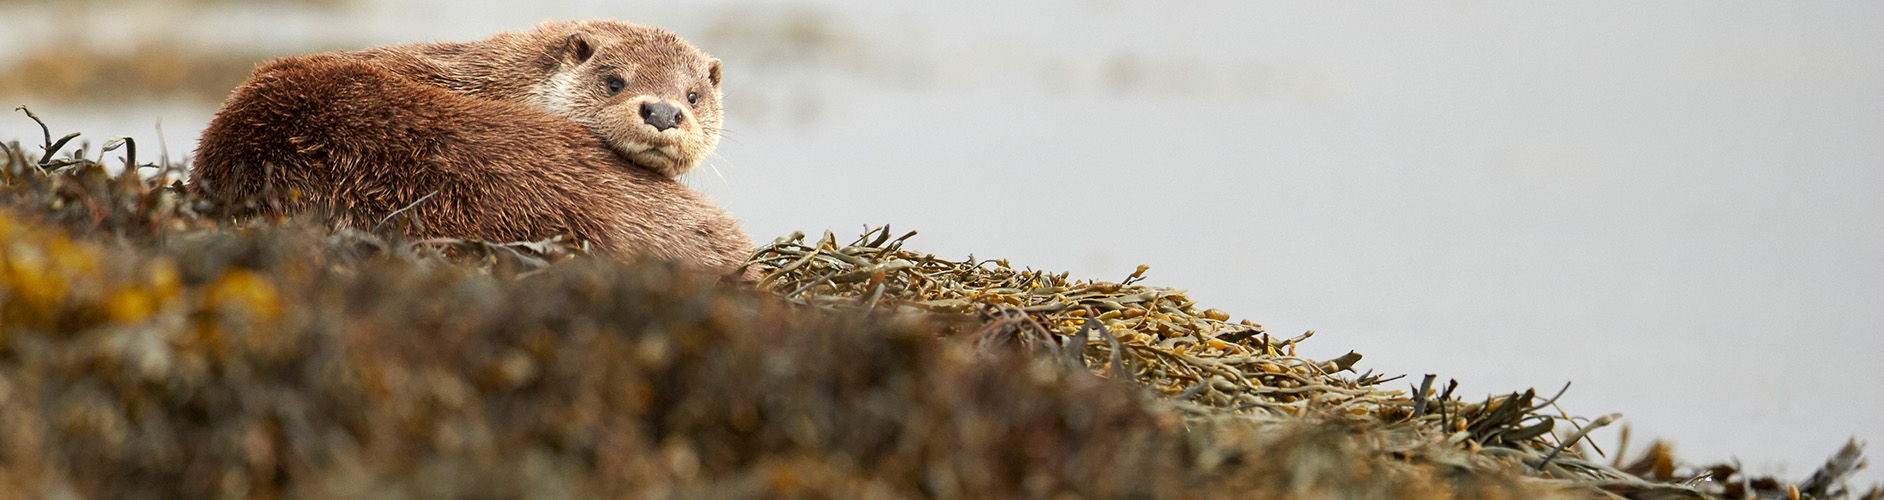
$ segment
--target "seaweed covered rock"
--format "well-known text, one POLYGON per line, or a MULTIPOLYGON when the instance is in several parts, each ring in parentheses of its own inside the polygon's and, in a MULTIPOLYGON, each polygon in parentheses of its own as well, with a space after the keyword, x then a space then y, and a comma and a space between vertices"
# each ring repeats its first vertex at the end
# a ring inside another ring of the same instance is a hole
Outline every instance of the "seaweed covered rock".
MULTIPOLYGON (((1401 469, 1366 447, 1366 433, 1333 421, 1317 426, 1312 439, 1227 445, 1237 426, 1225 421, 1217 431, 1189 430, 1182 414, 1158 407, 1132 386, 1111 384, 1020 351, 990 351, 937 334, 966 327, 962 318, 836 314, 806 309, 660 265, 632 267, 593 258, 561 263, 522 277, 506 277, 431 261, 381 257, 333 264, 315 230, 277 227, 204 232, 143 249, 80 241, 10 213, 1 216, 4 306, 0 339, 0 489, 27 498, 463 498, 467 497, 676 498, 836 497, 841 498, 1202 497, 1295 483, 1257 480, 1244 472, 1270 470, 1279 480, 1297 475, 1262 458, 1283 447, 1329 469, 1290 487, 1317 492, 1359 487, 1402 494, 1445 492, 1449 486, 1421 469, 1401 469)), ((1545 487, 1503 480, 1499 492, 1545 487)))
MULTIPOLYGON (((48 132, 40 155, 7 145, 0 196, 0 498, 1699 498, 1770 493, 1691 481, 1697 470, 1604 465, 1574 446, 1584 435, 1539 412, 1550 400, 1527 391, 1467 402, 1449 388, 1389 389, 1380 375, 1352 373, 1359 355, 1316 361, 1291 355, 1305 336, 1282 339, 1194 303, 1180 291, 1017 270, 1000 261, 954 262, 907 250, 883 227, 850 244, 786 236, 757 251, 750 264, 766 277, 757 288, 719 282, 660 262, 632 264, 583 257, 577 242, 408 241, 373 229, 332 231, 293 220, 231 219, 176 187, 170 169, 128 161, 126 172, 111 173, 83 150, 64 157, 48 132)), ((1853 496, 1836 473, 1798 485, 1805 497, 1853 496)))

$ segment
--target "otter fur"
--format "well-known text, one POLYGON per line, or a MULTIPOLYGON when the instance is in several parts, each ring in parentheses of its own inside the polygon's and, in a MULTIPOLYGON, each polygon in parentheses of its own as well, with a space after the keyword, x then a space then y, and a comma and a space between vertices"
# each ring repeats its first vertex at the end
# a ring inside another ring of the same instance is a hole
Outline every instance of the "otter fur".
POLYGON ((732 217, 673 178, 697 166, 717 143, 721 121, 720 64, 668 31, 616 21, 547 22, 530 31, 500 34, 478 42, 414 44, 284 58, 262 65, 233 94, 203 133, 192 169, 190 187, 226 206, 271 215, 324 210, 336 225, 372 226, 398 212, 411 219, 410 236, 525 241, 569 234, 617 257, 666 259, 720 272, 737 268, 751 251, 751 241, 732 217))

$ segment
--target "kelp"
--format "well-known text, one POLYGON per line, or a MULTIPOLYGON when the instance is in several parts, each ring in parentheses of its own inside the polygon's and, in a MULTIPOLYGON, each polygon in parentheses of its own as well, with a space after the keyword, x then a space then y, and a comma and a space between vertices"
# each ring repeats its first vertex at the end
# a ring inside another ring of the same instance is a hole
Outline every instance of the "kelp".
POLYGON ((1345 421, 1373 428, 1399 452, 1451 456, 1449 462, 1461 467, 1492 470, 1505 463, 1475 461, 1439 451, 1457 448, 1522 464, 1536 475, 1622 491, 1649 491, 1677 497, 1701 498, 1702 492, 1682 484, 1653 484, 1601 462, 1588 460, 1569 446, 1621 417, 1617 414, 1589 420, 1549 412, 1560 393, 1545 399, 1531 389, 1470 402, 1454 396, 1457 382, 1437 391, 1430 376, 1411 392, 1383 385, 1400 378, 1353 372, 1359 352, 1321 361, 1294 356, 1295 347, 1315 332, 1279 339, 1249 320, 1234 321, 1221 309, 1202 309, 1184 290, 1136 284, 1148 269, 1143 266, 1120 282, 1069 279, 1068 275, 1014 268, 1002 259, 953 261, 903 248, 914 232, 896 236, 887 226, 869 229, 844 246, 829 231, 812 243, 800 232, 763 245, 747 263, 763 271, 758 287, 805 306, 969 314, 981 325, 972 335, 979 346, 1013 345, 1104 378, 1129 381, 1148 388, 1194 419, 1243 420, 1262 427, 1303 415, 1341 415, 1345 421), (1561 437, 1555 431, 1557 422, 1568 422, 1573 429, 1561 437))
POLYGON ((591 498, 1775 498, 1880 498, 1844 485, 1863 458, 1854 442, 1803 483, 1742 476, 1735 466, 1681 466, 1659 442, 1635 460, 1597 458, 1586 433, 1617 418, 1575 419, 1533 389, 1470 400, 1455 385, 1361 373, 1358 352, 1321 361, 1294 354, 1313 332, 1283 337, 1195 302, 1183 290, 1143 285, 1144 268, 1116 283, 1018 268, 1003 260, 948 260, 907 248, 914 234, 875 228, 843 246, 829 231, 814 242, 797 233, 762 246, 749 261, 764 277, 756 284, 730 284, 667 264, 590 259, 575 241, 505 242, 403 239, 396 219, 366 228, 329 228, 315 218, 233 218, 184 189, 181 165, 140 163, 130 140, 111 141, 95 155, 72 135, 54 139, 48 127, 36 152, 12 143, 0 149, 0 450, 0 498, 591 498))

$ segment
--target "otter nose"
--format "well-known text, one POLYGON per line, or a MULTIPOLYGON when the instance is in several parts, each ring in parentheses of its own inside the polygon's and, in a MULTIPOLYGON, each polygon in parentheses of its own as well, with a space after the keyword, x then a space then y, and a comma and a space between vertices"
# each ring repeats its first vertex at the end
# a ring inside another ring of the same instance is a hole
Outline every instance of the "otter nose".
POLYGON ((664 131, 676 127, 683 119, 681 110, 677 107, 664 102, 644 102, 640 105, 639 112, 645 123, 654 127, 659 131, 664 131))

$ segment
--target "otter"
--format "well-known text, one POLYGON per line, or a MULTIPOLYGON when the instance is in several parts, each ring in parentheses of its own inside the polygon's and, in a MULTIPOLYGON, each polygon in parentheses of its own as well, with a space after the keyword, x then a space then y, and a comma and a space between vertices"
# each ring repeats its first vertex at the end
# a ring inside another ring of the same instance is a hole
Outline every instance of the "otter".
POLYGON ((332 225, 372 226, 398 213, 409 217, 408 236, 524 241, 569 234, 617 258, 663 258, 714 271, 731 271, 741 265, 753 246, 738 222, 700 194, 673 179, 700 164, 718 142, 721 119, 721 63, 665 30, 616 21, 546 22, 529 31, 498 34, 482 41, 411 44, 283 58, 262 65, 233 93, 203 133, 191 172, 190 189, 238 212, 274 215, 325 210, 332 225))

